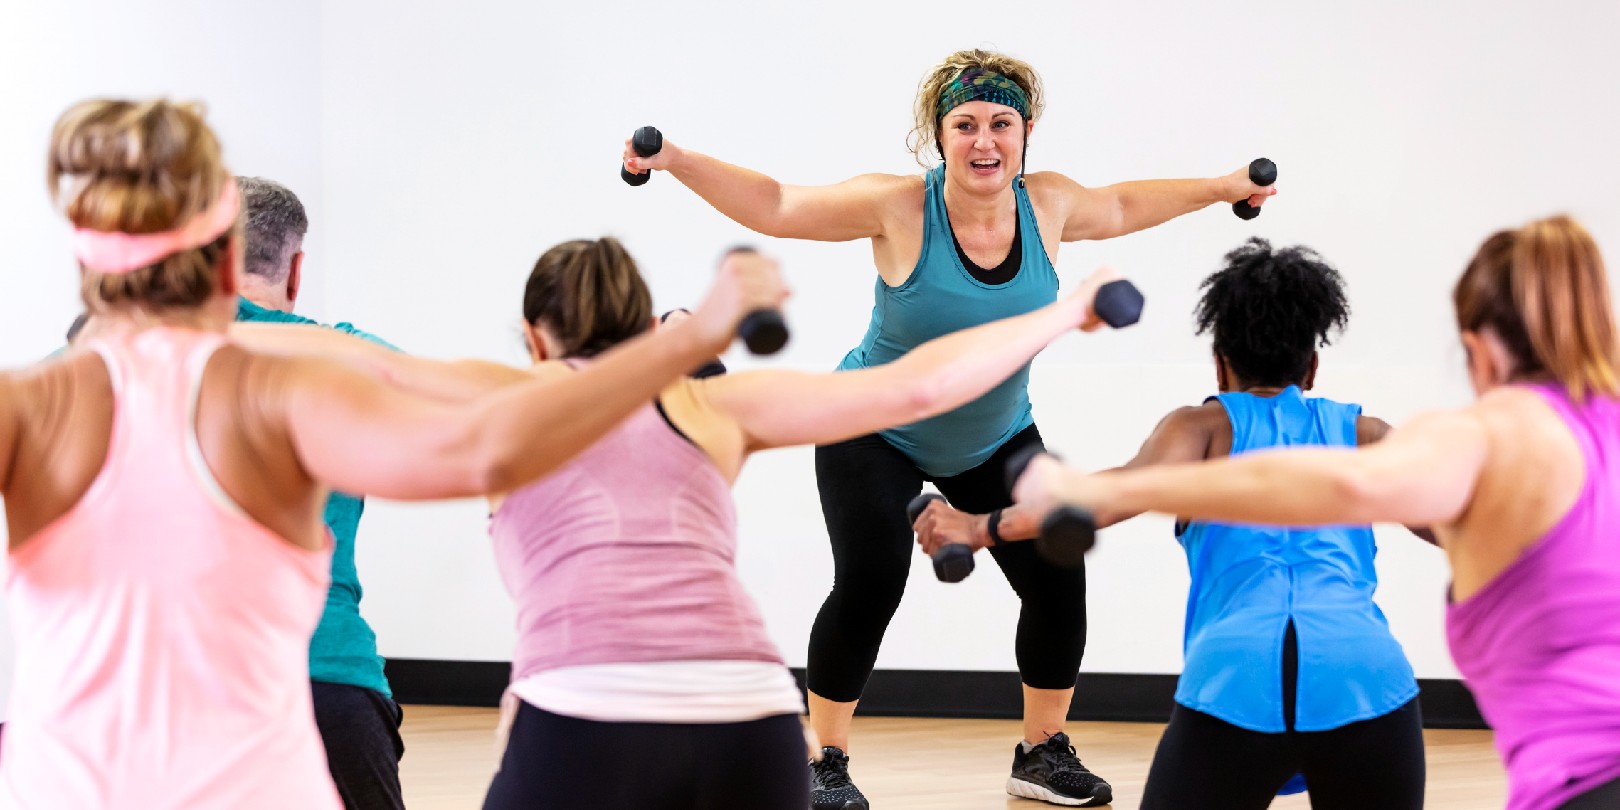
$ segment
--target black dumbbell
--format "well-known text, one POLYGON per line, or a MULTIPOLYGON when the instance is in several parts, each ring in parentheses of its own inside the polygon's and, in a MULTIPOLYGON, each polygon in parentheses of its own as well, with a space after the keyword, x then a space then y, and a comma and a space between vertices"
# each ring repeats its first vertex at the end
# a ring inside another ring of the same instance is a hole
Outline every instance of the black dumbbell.
MULTIPOLYGON (((941 546, 931 557, 936 576, 941 582, 954 583, 961 581, 971 574, 975 566, 972 549, 966 545, 958 543, 952 543, 941 546)), ((914 524, 931 501, 945 501, 944 497, 932 492, 920 494, 910 501, 907 507, 908 520, 914 524)))
MULTIPOLYGON (((631 140, 632 149, 641 157, 651 157, 661 151, 663 140, 659 130, 651 126, 644 126, 636 130, 631 140)), ((637 186, 645 184, 651 177, 651 170, 638 173, 632 173, 621 163, 621 177, 628 185, 637 186)))
MULTIPOLYGON (((774 354, 784 347, 788 341, 790 334, 780 310, 774 309, 758 309, 748 313, 739 324, 737 331, 752 354, 759 355, 767 355, 774 354)), ((758 253, 755 249, 745 244, 727 250, 726 256, 738 253, 758 253)))
POLYGON ((1095 293, 1092 309, 1108 325, 1117 329, 1133 325, 1139 321, 1145 298, 1129 280, 1120 279, 1103 284, 1095 293))
MULTIPOLYGON (((1263 157, 1253 160, 1249 166, 1249 179, 1257 185, 1266 186, 1274 184, 1277 178, 1278 171, 1275 162, 1263 157)), ((1240 219, 1251 220, 1260 215, 1260 208, 1252 205, 1246 199, 1233 203, 1233 211, 1240 219)))
MULTIPOLYGON (((1085 554, 1095 545, 1096 525, 1093 514, 1087 509, 1066 505, 1053 509, 1043 520, 1036 541, 1037 554, 1050 562, 1063 567, 1076 568, 1082 564, 1085 554)), ((1037 446, 1030 446, 1014 454, 1007 462, 1007 485, 1009 494, 1032 460, 1044 451, 1037 446)))

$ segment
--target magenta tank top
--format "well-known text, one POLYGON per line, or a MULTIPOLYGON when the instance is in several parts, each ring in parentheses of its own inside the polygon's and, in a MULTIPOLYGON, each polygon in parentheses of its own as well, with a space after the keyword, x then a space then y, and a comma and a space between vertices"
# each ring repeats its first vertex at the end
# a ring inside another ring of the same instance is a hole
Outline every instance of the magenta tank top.
POLYGON ((518 640, 513 662, 513 681, 550 669, 593 664, 681 661, 754 661, 782 664, 782 657, 767 635, 759 610, 735 573, 736 516, 729 486, 707 454, 673 429, 651 402, 564 467, 508 496, 491 518, 490 531, 501 576, 516 603, 518 640))
POLYGON ((194 439, 194 407, 205 364, 223 340, 217 335, 177 329, 151 329, 122 342, 93 344, 107 364, 116 402, 107 457, 96 479, 75 506, 12 553, 6 585, 18 661, 0 765, 0 807, 168 810, 172 808, 340 808, 314 721, 308 671, 308 642, 325 603, 330 551, 301 550, 246 515, 218 486, 194 439))
POLYGON ((1447 607, 1447 631, 1451 653, 1495 733, 1495 742, 1509 774, 1509 810, 1545 810, 1620 776, 1620 402, 1602 397, 1574 404, 1559 387, 1533 386, 1570 428, 1582 450, 1586 471, 1580 498, 1555 527, 1474 596, 1447 607))

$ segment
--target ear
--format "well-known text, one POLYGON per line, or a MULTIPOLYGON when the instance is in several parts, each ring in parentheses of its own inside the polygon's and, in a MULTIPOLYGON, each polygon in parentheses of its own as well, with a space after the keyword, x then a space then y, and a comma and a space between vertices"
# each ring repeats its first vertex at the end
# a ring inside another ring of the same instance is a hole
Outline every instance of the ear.
POLYGON ((1223 357, 1216 353, 1214 357, 1216 371, 1217 385, 1217 390, 1221 393, 1225 393, 1230 392, 1229 381, 1229 371, 1226 363, 1223 357))
POLYGON ((539 333, 538 327, 524 321, 521 327, 526 347, 532 361, 536 363, 547 361, 545 342, 539 333))
POLYGON ((295 304, 301 288, 301 267, 305 253, 301 250, 293 255, 290 266, 285 289, 287 300, 291 309, 291 304, 295 304))
POLYGON ((1313 350, 1308 369, 1301 389, 1308 392, 1314 388, 1314 379, 1318 370, 1319 364, 1319 353, 1313 350))
POLYGON ((1464 346, 1470 380, 1477 394, 1481 394, 1510 380, 1515 370, 1516 365, 1505 347, 1495 333, 1487 329, 1477 331, 1464 331, 1459 335, 1464 346))
POLYGON ((244 238, 240 234, 227 241, 225 250, 221 258, 221 269, 219 275, 219 294, 233 297, 239 294, 241 288, 242 258, 242 250, 244 238))

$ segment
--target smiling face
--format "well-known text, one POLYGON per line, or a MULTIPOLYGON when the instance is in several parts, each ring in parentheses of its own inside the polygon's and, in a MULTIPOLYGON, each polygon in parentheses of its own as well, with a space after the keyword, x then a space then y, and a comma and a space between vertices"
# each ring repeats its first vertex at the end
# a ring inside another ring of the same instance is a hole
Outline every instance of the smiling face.
POLYGON ((949 176, 969 189, 991 192, 1006 189, 1022 168, 1023 151, 1028 132, 1023 117, 1012 107, 987 101, 977 100, 964 103, 946 113, 939 125, 940 145, 949 176))

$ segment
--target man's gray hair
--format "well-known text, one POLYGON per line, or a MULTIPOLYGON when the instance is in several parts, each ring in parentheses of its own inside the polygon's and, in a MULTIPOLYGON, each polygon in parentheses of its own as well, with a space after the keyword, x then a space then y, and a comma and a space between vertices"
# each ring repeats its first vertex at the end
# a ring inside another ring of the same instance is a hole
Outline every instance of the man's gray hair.
POLYGON ((241 195, 241 203, 245 216, 246 248, 244 252, 244 271, 274 283, 284 282, 290 270, 293 255, 299 251, 308 228, 308 218, 302 203, 294 193, 279 183, 260 177, 238 177, 236 181, 241 195))

